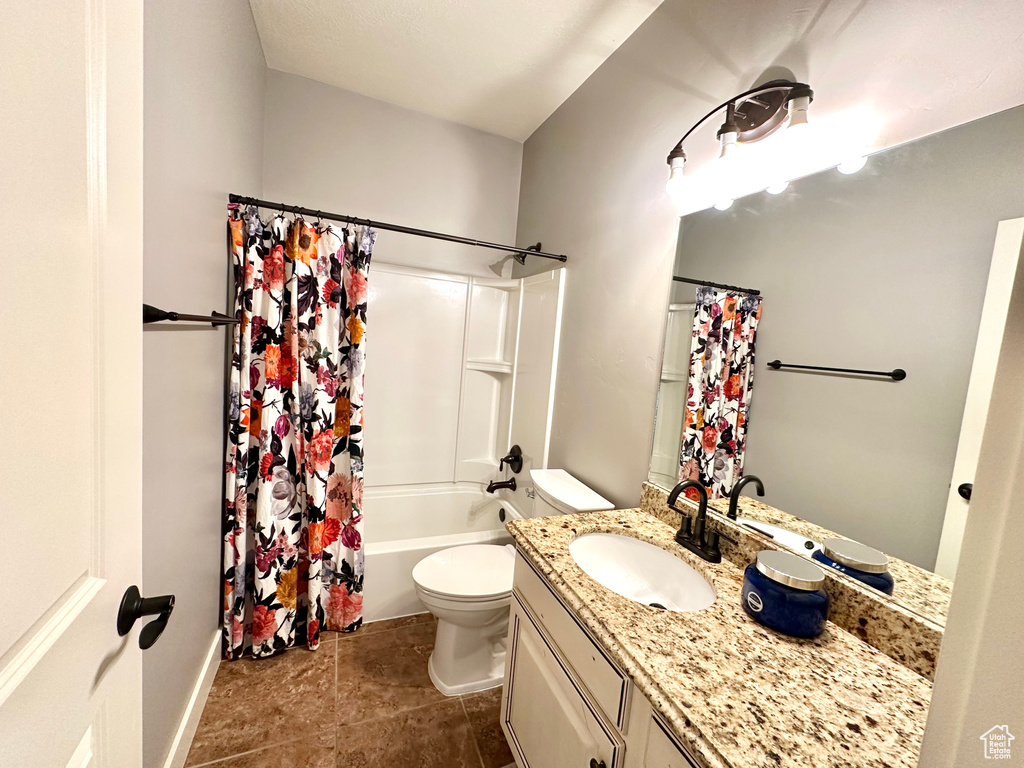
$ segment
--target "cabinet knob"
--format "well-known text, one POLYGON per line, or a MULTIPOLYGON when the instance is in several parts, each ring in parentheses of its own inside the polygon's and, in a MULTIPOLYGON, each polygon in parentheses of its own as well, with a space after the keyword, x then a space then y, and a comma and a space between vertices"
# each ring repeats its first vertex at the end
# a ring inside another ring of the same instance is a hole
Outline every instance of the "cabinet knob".
POLYGON ((599 761, 593 757, 589 764, 589 768, 606 768, 606 765, 604 761, 599 761))

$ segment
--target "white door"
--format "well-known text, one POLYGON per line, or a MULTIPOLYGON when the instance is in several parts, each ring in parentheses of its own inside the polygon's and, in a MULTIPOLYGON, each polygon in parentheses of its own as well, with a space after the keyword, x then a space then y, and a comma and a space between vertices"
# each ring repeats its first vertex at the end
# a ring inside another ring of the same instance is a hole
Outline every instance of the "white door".
POLYGON ((1024 239, 1024 217, 999 222, 987 286, 952 476, 936 564, 935 572, 951 579, 955 576, 969 508, 968 502, 957 490, 964 483, 973 485, 985 425, 1015 277, 1024 239))
POLYGON ((136 630, 122 640, 115 630, 116 609, 127 586, 139 583, 141 568, 141 318, 142 168, 142 4, 125 0, 34 0, 0 5, 0 326, 0 518, 3 534, 3 620, 0 624, 0 765, 21 768, 135 767, 141 764, 141 659, 136 630))

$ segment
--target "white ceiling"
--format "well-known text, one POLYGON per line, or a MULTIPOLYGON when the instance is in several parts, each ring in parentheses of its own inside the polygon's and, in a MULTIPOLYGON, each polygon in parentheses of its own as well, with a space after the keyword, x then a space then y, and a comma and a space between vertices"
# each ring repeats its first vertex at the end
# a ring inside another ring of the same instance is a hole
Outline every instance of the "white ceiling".
POLYGON ((268 66, 514 139, 524 140, 661 4, 660 0, 313 0, 249 0, 268 66))

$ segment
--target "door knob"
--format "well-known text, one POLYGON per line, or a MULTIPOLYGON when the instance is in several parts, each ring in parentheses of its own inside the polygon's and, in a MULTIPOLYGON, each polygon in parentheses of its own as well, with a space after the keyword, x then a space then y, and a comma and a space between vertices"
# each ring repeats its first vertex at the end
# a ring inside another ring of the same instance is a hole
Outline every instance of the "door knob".
POLYGON ((606 765, 604 761, 599 761, 592 757, 589 764, 589 768, 606 768, 606 765))
POLYGON ((150 648, 165 629, 176 600, 172 594, 143 599, 136 585, 132 585, 127 589, 122 598, 117 615, 117 631, 119 636, 126 636, 138 619, 144 616, 156 615, 158 618, 148 623, 142 630, 139 637, 139 647, 144 650, 150 648))
POLYGON ((957 490, 960 496, 966 500, 970 501, 972 495, 973 485, 972 483, 963 483, 959 485, 957 490))

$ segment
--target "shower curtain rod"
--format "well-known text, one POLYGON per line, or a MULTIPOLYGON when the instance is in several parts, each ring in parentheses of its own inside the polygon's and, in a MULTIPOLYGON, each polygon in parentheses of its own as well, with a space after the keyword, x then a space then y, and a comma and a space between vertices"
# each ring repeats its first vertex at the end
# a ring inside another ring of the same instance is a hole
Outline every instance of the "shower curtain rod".
POLYGON ((677 276, 673 276, 673 281, 716 288, 724 290, 731 291, 753 295, 760 295, 760 291, 755 289, 750 289, 724 284, 677 276))
POLYGON ((316 217, 344 223, 348 223, 417 236, 497 250, 511 251, 523 256, 532 255, 567 262, 567 256, 533 250, 539 246, 527 248, 497 244, 465 237, 408 227, 322 211, 304 207, 273 202, 231 193, 228 198, 230 203, 255 206, 263 208, 278 210, 309 217, 316 217))

